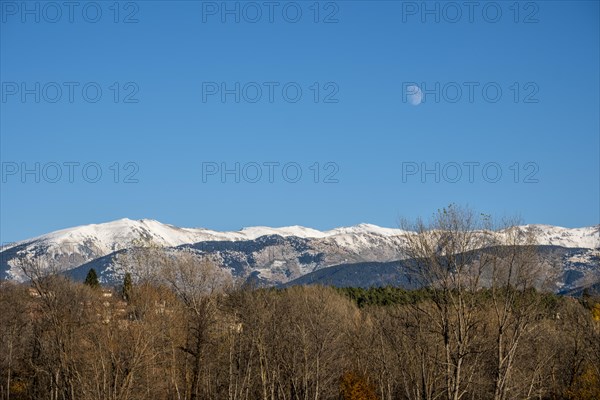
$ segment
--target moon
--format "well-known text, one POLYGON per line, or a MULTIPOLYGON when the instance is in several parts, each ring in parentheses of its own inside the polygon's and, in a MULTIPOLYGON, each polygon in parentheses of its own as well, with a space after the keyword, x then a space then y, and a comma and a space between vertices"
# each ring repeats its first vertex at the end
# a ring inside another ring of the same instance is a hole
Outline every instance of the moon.
POLYGON ((406 87, 406 96, 408 103, 414 106, 421 104, 423 96, 423 94, 421 90, 418 86, 414 85, 410 85, 406 87))

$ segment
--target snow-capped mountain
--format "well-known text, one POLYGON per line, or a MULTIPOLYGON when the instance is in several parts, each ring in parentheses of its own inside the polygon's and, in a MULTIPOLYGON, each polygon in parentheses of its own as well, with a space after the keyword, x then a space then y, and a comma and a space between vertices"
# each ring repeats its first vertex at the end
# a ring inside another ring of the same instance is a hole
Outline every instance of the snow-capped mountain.
MULTIPOLYGON (((98 270, 105 281, 113 281, 119 278, 116 257, 128 249, 144 243, 152 243, 157 246, 170 248, 174 251, 186 250, 211 255, 236 276, 254 277, 267 284, 279 284, 288 282, 321 269, 333 266, 366 263, 386 263, 403 259, 404 237, 405 231, 365 224, 322 231, 300 226, 274 228, 268 227, 249 227, 238 231, 222 232, 200 228, 182 228, 147 219, 139 220, 123 219, 106 223, 81 226, 58 231, 2 247, 0 251, 0 277, 24 281, 22 273, 15 263, 18 258, 37 259, 42 265, 53 265, 76 276, 84 275, 91 266, 98 270)), ((595 262, 596 249, 600 247, 600 226, 573 229, 543 225, 527 225, 514 228, 524 232, 533 232, 539 245, 584 250, 569 254, 577 259, 595 262)), ((572 265, 582 265, 575 261, 572 265)), ((497 236, 506 232, 497 232, 497 236)))
MULTIPOLYGON (((291 238, 311 242, 325 252, 332 255, 330 262, 362 261, 366 258, 375 260, 379 259, 392 260, 398 258, 402 231, 363 224, 347 228, 340 228, 324 232, 309 228, 297 226, 274 228, 261 226, 244 228, 238 231, 223 232, 200 228, 182 228, 147 219, 139 220, 122 219, 106 223, 87 225, 61 230, 6 246, 0 249, 0 259, 3 275, 12 279, 22 280, 23 276, 14 261, 19 257, 39 257, 60 264, 62 269, 69 270, 140 244, 149 243, 163 247, 173 247, 220 243, 225 244, 238 242, 243 246, 260 238, 277 237, 286 239, 291 238)), ((278 267, 287 263, 273 257, 256 254, 255 258, 265 261, 259 266, 263 276, 269 275, 269 269, 278 267)), ((309 272, 306 268, 299 268, 298 274, 309 272)), ((265 244, 266 248, 272 249, 272 246, 265 244)))

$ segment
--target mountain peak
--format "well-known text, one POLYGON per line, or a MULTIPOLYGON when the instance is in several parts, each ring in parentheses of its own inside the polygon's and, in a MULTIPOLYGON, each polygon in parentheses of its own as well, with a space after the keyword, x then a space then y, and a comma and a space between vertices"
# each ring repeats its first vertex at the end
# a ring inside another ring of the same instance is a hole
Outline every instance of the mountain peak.
MULTIPOLYGON (((245 227, 237 231, 216 231, 204 228, 185 228, 163 223, 153 219, 146 219, 134 220, 126 218, 95 224, 83 225, 56 231, 43 235, 4 246, 3 250, 20 244, 42 241, 49 243, 58 242, 78 242, 84 240, 98 241, 100 247, 106 246, 111 249, 128 245, 133 240, 143 238, 154 240, 157 244, 167 246, 175 246, 205 241, 227 241, 252 240, 265 235, 295 236, 308 239, 324 238, 353 235, 399 236, 405 233, 402 229, 384 227, 364 222, 353 226, 336 228, 326 231, 322 231, 304 226, 296 225, 280 227, 256 226, 245 227)), ((515 227, 519 229, 532 229, 535 233, 540 244, 556 245, 566 247, 576 247, 593 248, 598 247, 598 233, 600 226, 596 226, 577 228, 566 228, 548 225, 532 224, 515 227)))
MULTIPOLYGON (((22 271, 12 261, 24 255, 43 258, 48 263, 56 262, 67 263, 61 268, 84 271, 96 262, 103 263, 122 250, 130 248, 139 240, 152 242, 159 246, 178 251, 180 246, 205 254, 213 254, 224 263, 225 267, 238 274, 256 273, 266 282, 281 283, 324 267, 335 265, 368 262, 390 262, 402 259, 406 243, 403 230, 382 227, 368 223, 322 231, 298 225, 279 227, 257 226, 243 228, 237 231, 216 231, 199 228, 183 228, 150 219, 133 220, 128 217, 104 223, 84 225, 53 232, 15 244, 2 247, 0 253, 2 261, 0 275, 23 281, 22 271), (261 237, 279 235, 283 240, 256 240, 261 237), (305 239, 300 243, 292 237, 305 239)), ((563 252, 571 251, 586 265, 594 262, 597 257, 599 242, 598 226, 572 229, 542 225, 529 225, 514 228, 533 231, 539 245, 561 246, 563 252)), ((107 268, 106 264, 98 264, 98 268, 107 268)), ((502 231, 489 233, 503 235, 502 231)), ((116 271, 108 268, 109 274, 116 271)))

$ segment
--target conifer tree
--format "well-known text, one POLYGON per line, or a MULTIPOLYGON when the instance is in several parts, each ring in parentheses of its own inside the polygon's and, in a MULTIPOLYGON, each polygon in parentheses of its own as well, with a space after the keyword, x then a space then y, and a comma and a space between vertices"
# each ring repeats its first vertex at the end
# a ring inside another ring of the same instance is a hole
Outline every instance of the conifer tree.
POLYGON ((97 274, 94 268, 91 268, 88 273, 85 279, 84 284, 89 286, 93 288, 97 288, 101 286, 100 285, 97 274))
POLYGON ((122 292, 122 296, 125 301, 129 300, 131 295, 132 287, 132 282, 131 273, 127 272, 124 277, 122 292))

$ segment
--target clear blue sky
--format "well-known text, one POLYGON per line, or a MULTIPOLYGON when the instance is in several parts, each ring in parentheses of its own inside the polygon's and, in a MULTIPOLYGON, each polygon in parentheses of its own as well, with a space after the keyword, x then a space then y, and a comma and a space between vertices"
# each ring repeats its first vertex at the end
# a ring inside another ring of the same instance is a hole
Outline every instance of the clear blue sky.
POLYGON ((314 2, 280 2, 271 9, 262 3, 227 2, 229 15, 221 2, 179 1, 121 2, 117 10, 112 2, 81 2, 71 10, 61 2, 27 2, 2 1, 0 52, 2 91, 0 123, 2 168, 0 242, 15 241, 65 227, 124 218, 149 218, 182 226, 230 230, 252 225, 302 225, 323 229, 365 222, 394 227, 400 217, 425 216, 454 201, 494 215, 520 215, 525 222, 575 227, 600 223, 599 63, 600 17, 598 1, 494 2, 481 2, 473 10, 445 2, 361 1, 319 2, 316 15, 314 2), (236 161, 240 166, 239 184, 234 175, 203 175, 203 166, 234 169, 236 161), (407 82, 414 82, 425 92, 424 103, 412 105, 407 97, 407 82), (239 104, 232 92, 221 98, 221 83, 234 92, 239 81, 239 104), (422 167, 435 170, 438 162, 440 177, 419 174, 422 167), (38 162, 40 172, 22 175, 22 168, 35 169, 38 162), (420 171, 403 177, 403 169, 416 167, 420 171), (293 182, 298 166, 303 171, 299 182, 293 182), (294 103, 297 88, 302 89, 302 97, 294 103), (469 162, 473 162, 473 179, 469 180, 469 162), (98 166, 103 176, 93 184, 98 166), (493 183, 498 166, 503 176, 493 183), (498 86, 503 94, 493 103, 498 86), (256 164, 263 174, 256 180, 256 164), (284 178, 281 166, 290 165, 284 178), (315 162, 320 172, 315 184, 315 162), (456 180, 457 164, 463 175, 456 180), (475 90, 470 100, 468 84, 475 90))

